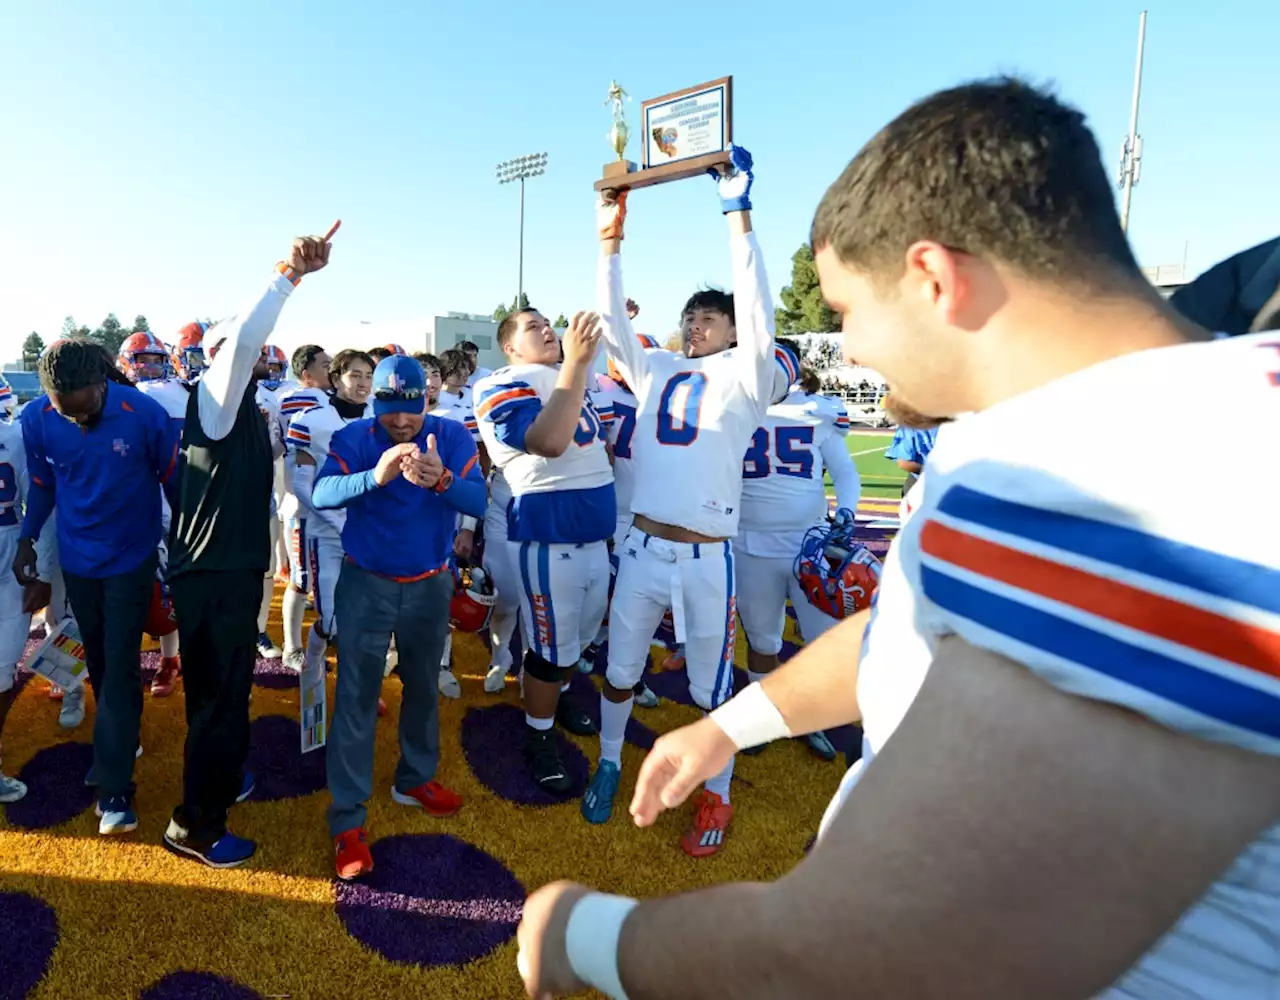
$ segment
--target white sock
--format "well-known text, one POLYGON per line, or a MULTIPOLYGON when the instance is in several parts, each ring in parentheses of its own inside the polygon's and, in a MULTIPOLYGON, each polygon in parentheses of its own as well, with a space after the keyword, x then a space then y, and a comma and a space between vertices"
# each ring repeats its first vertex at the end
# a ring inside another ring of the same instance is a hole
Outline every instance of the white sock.
POLYGON ((625 701, 618 703, 608 700, 602 693, 600 706, 601 718, 600 734, 601 760, 608 761, 620 767, 622 747, 625 739, 625 730, 632 711, 634 696, 629 696, 625 701))
POLYGON ((319 665, 322 670, 328 643, 324 636, 320 634, 314 623, 309 630, 307 647, 305 656, 307 668, 313 668, 319 665))
POLYGON ((302 627, 307 595, 298 591, 290 585, 285 590, 282 600, 282 611, 284 639, 284 652, 289 653, 302 647, 302 627))
POLYGON ((526 713, 525 720, 527 725, 533 729, 540 731, 548 731, 552 729, 554 725, 554 718, 548 718, 544 719, 536 718, 526 713))
POLYGON ((749 682, 754 683, 758 682, 769 675, 769 673, 762 673, 751 670, 747 670, 749 682))
POLYGON ((179 636, 176 630, 167 635, 160 637, 159 642, 161 658, 165 659, 170 659, 178 657, 179 647, 179 636))
POLYGON ((263 578, 263 591, 258 618, 258 625, 259 633, 266 632, 268 619, 271 605, 274 595, 274 586, 273 577, 268 576, 263 578))
POLYGON ((452 639, 452 630, 446 636, 440 665, 443 670, 449 670, 451 661, 452 639))
POLYGON ((722 771, 705 782, 706 789, 718 795, 726 805, 730 802, 730 784, 734 767, 735 758, 731 757, 728 763, 722 771))

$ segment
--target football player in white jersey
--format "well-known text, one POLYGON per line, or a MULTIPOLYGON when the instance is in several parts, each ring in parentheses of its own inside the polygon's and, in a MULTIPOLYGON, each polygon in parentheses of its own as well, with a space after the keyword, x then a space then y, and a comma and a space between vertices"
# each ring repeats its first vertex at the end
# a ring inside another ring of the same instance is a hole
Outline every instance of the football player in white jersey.
MULTIPOLYGON (((588 392, 605 426, 614 471, 617 517, 610 558, 612 571, 615 576, 619 565, 618 552, 631 527, 633 518, 631 507, 635 475, 631 444, 635 432, 638 403, 613 359, 608 359, 608 376, 598 376, 596 388, 588 392)), ((579 669, 586 674, 594 669, 599 647, 607 637, 607 618, 592 644, 588 647, 579 663, 579 669)), ((657 707, 661 700, 645 683, 642 677, 633 688, 634 704, 645 708, 657 707)), ((628 299, 628 314, 632 319, 639 311, 628 299)))
POLYGON ((561 883, 526 900, 521 962, 530 996, 565 995, 593 982, 612 997, 839 996, 936 997, 1256 998, 1275 994, 1280 970, 1280 550, 1280 477, 1269 471, 1234 496, 1230 519, 1207 513, 1186 459, 1220 451, 1222 428, 1185 419, 1187 385, 1207 384, 1231 402, 1232 422, 1267 433, 1280 427, 1280 336, 1263 334, 1219 340, 1181 318, 1142 275, 1118 219, 1109 176, 1082 114, 1022 81, 999 78, 927 96, 878 133, 829 189, 815 216, 811 239, 824 298, 844 317, 844 355, 883 374, 895 398, 940 417, 971 413, 940 431, 916 510, 890 548, 869 629, 855 616, 704 721, 660 738, 643 766, 633 813, 645 825, 737 747, 862 718, 869 756, 848 774, 810 854, 777 883, 726 886, 638 905, 561 883), (1115 445, 1115 428, 1143 443, 1140 463, 1115 445))
MULTIPOLYGON (((116 365, 140 390, 160 403, 180 428, 184 423, 190 399, 189 391, 183 383, 170 376, 171 366, 169 349, 153 334, 145 331, 132 334, 121 343, 116 365)), ((159 638, 160 664, 149 690, 154 697, 166 697, 172 694, 176 679, 181 670, 178 634, 176 630, 159 638)), ((162 514, 164 518, 164 536, 160 544, 160 572, 167 564, 166 540, 168 533, 170 512, 167 499, 162 496, 162 514)))
POLYGON ((606 611, 610 571, 607 543, 614 530, 616 517, 613 476, 605 444, 605 430, 585 391, 600 338, 599 316, 577 313, 564 337, 564 365, 557 364, 562 346, 547 319, 535 310, 525 310, 505 318, 498 328, 498 342, 512 364, 479 381, 476 388, 481 434, 494 464, 501 469, 514 497, 508 511, 507 550, 523 582, 521 614, 527 650, 523 665, 523 691, 527 726, 524 753, 537 786, 556 795, 572 787, 551 731, 555 721, 579 736, 596 732, 590 716, 560 696, 585 647, 592 641, 606 611))
POLYGON ((0 374, 0 420, 10 420, 15 416, 17 409, 17 398, 6 378, 0 374))
MULTIPOLYGON (((42 580, 24 587, 12 572, 0 572, 0 736, 14 696, 13 692, 18 662, 22 659, 30 628, 31 610, 51 604, 51 587, 47 577, 54 560, 51 550, 53 530, 47 522, 37 543, 37 564, 42 580)), ((26 455, 21 427, 16 423, 5 421, 0 423, 0 567, 12 566, 16 556, 28 486, 26 455)), ((20 781, 0 773, 0 804, 14 803, 25 796, 27 787, 20 781)))
POLYGON ((467 360, 470 369, 470 373, 466 382, 466 386, 473 389, 475 384, 481 379, 492 374, 492 370, 478 364, 479 346, 470 340, 465 340, 458 344, 458 349, 462 351, 467 360))
MULTIPOLYGON (((609 660, 601 699, 601 759, 582 802, 582 814, 592 824, 609 820, 619 783, 625 728, 655 631, 668 609, 672 612, 677 642, 684 643, 690 692, 696 703, 709 712, 731 695, 736 634, 735 571, 730 539, 736 535, 742 485, 741 458, 774 397, 779 370, 773 334, 773 308, 760 250, 752 231, 749 194, 753 179, 751 154, 734 146, 732 167, 719 182, 722 210, 729 222, 735 294, 706 290, 691 297, 681 315, 686 355, 664 351, 635 336, 628 317, 619 261, 627 194, 601 197, 598 218, 602 247, 597 291, 607 348, 639 402, 632 444, 636 473, 632 506, 634 523, 617 553, 619 565, 610 611, 609 660)), ((692 824, 680 843, 690 856, 706 857, 721 850, 732 813, 729 798, 732 761, 698 797, 692 824)))
MULTIPOLYGON (((335 615, 334 593, 343 558, 341 535, 346 514, 342 509, 314 509, 310 499, 317 471, 325 465, 332 436, 349 423, 373 415, 369 401, 374 365, 368 353, 344 349, 332 358, 329 371, 334 391, 322 404, 294 415, 290 422, 286 439, 290 453, 290 486, 304 516, 301 520, 302 542, 309 586, 316 616, 309 630, 303 666, 312 668, 323 665, 328 647, 336 638, 338 624, 335 615)), ((385 714, 386 706, 380 697, 379 714, 385 714)))
MULTIPOLYGON (((744 457, 741 514, 734 550, 738 591, 738 611, 748 643, 748 679, 755 683, 778 667, 786 619, 786 601, 791 600, 804 641, 810 644, 839 621, 808 600, 794 571, 808 530, 828 524, 824 473, 830 474, 836 495, 836 519, 852 526, 861 490, 860 477, 846 446, 849 418, 840 400, 819 394, 818 378, 812 371, 803 370, 800 383, 783 400, 770 406, 744 457)), ((836 750, 821 730, 803 737, 813 753, 828 761, 836 759, 836 750)))
MULTIPOLYGON (((270 534, 272 545, 272 561, 263 580, 263 592, 258 619, 259 635, 257 646, 259 656, 268 659, 280 659, 283 650, 273 642, 267 631, 270 608, 274 595, 275 576, 283 564, 281 549, 281 528, 278 512, 282 491, 277 488, 272 493, 270 513, 270 534)), ((263 359, 268 373, 256 383, 255 398, 269 429, 273 457, 277 464, 284 454, 284 438, 280 428, 279 406, 276 394, 280 384, 279 376, 283 369, 283 351, 268 344, 263 351, 263 359)))
POLYGON ((471 363, 461 349, 453 348, 443 351, 439 356, 443 385, 440 396, 440 402, 469 410, 474 409, 474 397, 473 388, 467 383, 471 370, 471 363))
MULTIPOLYGON (((427 403, 429 415, 461 422, 467 429, 476 445, 482 473, 488 476, 489 460, 481 438, 469 395, 451 402, 440 399, 442 382, 440 361, 433 354, 413 355, 422 364, 427 375, 427 403)), ((452 629, 446 637, 438 679, 438 693, 453 699, 460 698, 462 693, 460 684, 452 669, 452 642, 453 634, 452 629)), ((455 556, 462 561, 470 560, 473 550, 477 518, 459 514, 454 547, 455 556)))
POLYGON ((292 491, 292 450, 288 448, 287 431, 292 418, 314 407, 326 404, 332 388, 329 378, 330 357, 320 345, 309 344, 298 347, 291 356, 290 367, 296 382, 283 384, 276 394, 281 434, 286 437, 286 451, 283 462, 277 464, 279 508, 278 517, 281 522, 287 555, 289 579, 282 598, 283 642, 283 659, 292 669, 301 671, 303 665, 302 626, 308 593, 305 515, 292 491))

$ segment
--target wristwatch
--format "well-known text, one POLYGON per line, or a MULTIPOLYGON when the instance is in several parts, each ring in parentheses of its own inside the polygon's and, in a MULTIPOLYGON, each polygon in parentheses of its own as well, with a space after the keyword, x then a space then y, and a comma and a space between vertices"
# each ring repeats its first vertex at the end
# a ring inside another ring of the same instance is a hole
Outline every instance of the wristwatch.
POLYGON ((447 491, 453 483, 453 476, 452 471, 446 468, 433 488, 434 493, 441 494, 447 491))

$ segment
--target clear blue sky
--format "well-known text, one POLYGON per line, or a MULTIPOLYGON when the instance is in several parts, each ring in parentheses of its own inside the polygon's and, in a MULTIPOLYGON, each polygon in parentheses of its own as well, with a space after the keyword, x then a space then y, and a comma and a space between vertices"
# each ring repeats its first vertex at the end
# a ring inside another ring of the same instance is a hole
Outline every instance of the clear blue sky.
MULTIPOLYGON (((456 310, 486 313, 515 294, 518 191, 494 183, 494 163, 525 152, 548 151, 549 172, 528 186, 525 289, 549 315, 592 306, 595 251, 592 184, 609 158, 605 93, 614 76, 630 91, 633 134, 641 100, 720 76, 735 76, 736 137, 757 157, 756 220, 776 295, 822 191, 866 139, 910 101, 940 87, 1005 70, 1052 82, 1088 114, 1111 167, 1127 127, 1139 5, 1087 0, 1069 3, 837 2, 629 3, 617 24, 601 2, 315 3, 285 5, 232 0, 198 3, 66 1, 8 6, 0 49, 0 358, 12 359, 31 329, 51 339, 67 314, 93 327, 112 309, 127 323, 140 311, 163 336, 198 315, 225 316, 252 296, 293 235, 344 219, 331 271, 303 284, 281 320, 278 341, 287 348, 314 337, 336 350, 360 321, 400 322, 456 310)), ((1187 242, 1193 272, 1280 231, 1274 40, 1280 36, 1280 6, 1273 1, 1151 0, 1141 121, 1146 153, 1130 231, 1143 264, 1181 262, 1187 242)), ((711 181, 692 180, 635 194, 626 249, 628 292, 642 304, 641 328, 660 337, 674 328, 678 306, 696 285, 728 281, 727 241, 711 181)))

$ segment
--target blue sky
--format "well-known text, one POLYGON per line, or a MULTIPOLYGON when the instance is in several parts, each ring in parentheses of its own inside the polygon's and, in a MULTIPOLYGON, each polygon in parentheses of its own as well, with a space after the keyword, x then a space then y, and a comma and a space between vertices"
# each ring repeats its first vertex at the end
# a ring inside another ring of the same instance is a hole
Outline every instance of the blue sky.
MULTIPOLYGON (((277 6, 238 0, 198 3, 53 1, 10 7, 0 45, 0 359, 12 359, 31 329, 51 339, 68 313, 92 327, 113 309, 126 322, 143 312, 162 336, 198 315, 226 316, 252 296, 293 235, 344 219, 331 270, 303 284, 283 315, 277 341, 287 348, 313 338, 329 347, 362 346, 359 321, 406 326, 448 310, 487 312, 516 293, 518 193, 493 179, 498 160, 547 150, 549 173, 529 183, 524 287, 534 303, 551 315, 592 305, 596 247, 591 186, 608 158, 606 89, 614 76, 632 93, 628 114, 635 133, 641 100, 723 75, 735 76, 735 136, 757 157, 756 224, 777 295, 822 191, 869 136, 916 97, 966 79, 1009 70, 1050 82, 1088 114, 1111 167, 1127 128, 1139 6, 1093 0, 1054 4, 976 2, 679 4, 662 0, 616 6, 627 14, 615 24, 602 2, 316 3, 277 6)), ((1144 265, 1182 261, 1196 273, 1227 254, 1280 232, 1274 56, 1280 7, 1269 0, 1219 2, 1151 0, 1140 129, 1145 141, 1143 177, 1135 192, 1131 235, 1144 265)), ((642 305, 641 328, 663 336, 690 290, 730 277, 725 232, 711 181, 692 180, 636 192, 625 253, 628 291, 642 305)))

